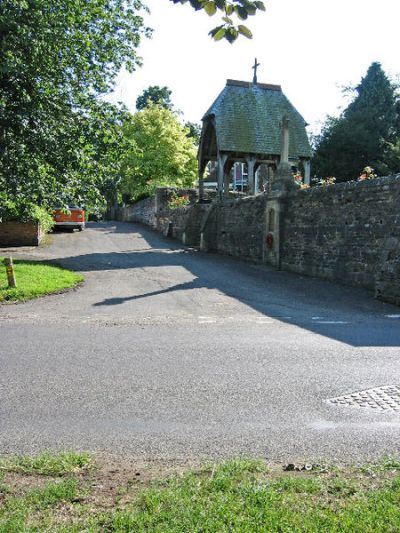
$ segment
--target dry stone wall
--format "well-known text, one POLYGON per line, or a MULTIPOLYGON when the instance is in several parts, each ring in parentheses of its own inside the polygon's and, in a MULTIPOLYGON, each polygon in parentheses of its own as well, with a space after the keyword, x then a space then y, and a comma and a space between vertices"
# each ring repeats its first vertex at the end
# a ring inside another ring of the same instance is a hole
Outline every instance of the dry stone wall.
POLYGON ((226 199, 213 203, 208 216, 203 220, 202 237, 203 249, 243 258, 254 261, 262 261, 263 255, 265 228, 266 195, 258 195, 258 196, 234 199, 226 199))
POLYGON ((144 224, 154 228, 156 228, 155 206, 155 198, 151 197, 142 200, 131 206, 111 208, 108 214, 109 218, 125 222, 136 222, 144 224))
POLYGON ((359 182, 349 182, 326 187, 317 187, 290 195, 285 200, 285 213, 282 223, 282 236, 281 265, 282 269, 327 279, 350 285, 363 287, 375 290, 376 296, 400 305, 400 175, 359 182))
POLYGON ((154 197, 150 197, 142 200, 133 206, 128 207, 129 210, 128 221, 137 222, 147 225, 154 228, 156 227, 155 206, 155 201, 154 197))

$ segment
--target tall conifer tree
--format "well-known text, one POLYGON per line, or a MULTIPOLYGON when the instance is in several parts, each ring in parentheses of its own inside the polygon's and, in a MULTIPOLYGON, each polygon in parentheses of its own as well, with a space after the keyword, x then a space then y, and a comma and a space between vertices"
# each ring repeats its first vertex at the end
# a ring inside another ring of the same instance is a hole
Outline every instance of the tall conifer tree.
POLYGON ((366 166, 372 166, 379 175, 389 174, 400 170, 397 166, 400 162, 394 155, 393 150, 398 136, 399 110, 395 88, 382 69, 380 64, 375 62, 371 64, 365 76, 354 90, 356 96, 340 117, 336 119, 329 117, 321 134, 317 140, 313 166, 314 172, 321 176, 335 176, 339 182, 357 178, 361 170, 366 166))

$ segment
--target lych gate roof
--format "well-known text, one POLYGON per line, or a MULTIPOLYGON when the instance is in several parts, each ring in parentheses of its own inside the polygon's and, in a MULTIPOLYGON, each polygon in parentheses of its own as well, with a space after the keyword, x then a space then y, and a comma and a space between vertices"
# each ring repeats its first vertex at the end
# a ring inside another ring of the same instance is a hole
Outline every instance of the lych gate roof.
POLYGON ((220 152, 229 152, 272 155, 281 155, 281 127, 282 119, 286 113, 289 119, 289 158, 311 158, 311 150, 305 128, 306 122, 284 95, 280 86, 256 83, 256 85, 246 82, 231 80, 227 80, 227 85, 204 116, 203 121, 214 118, 218 148, 220 152))

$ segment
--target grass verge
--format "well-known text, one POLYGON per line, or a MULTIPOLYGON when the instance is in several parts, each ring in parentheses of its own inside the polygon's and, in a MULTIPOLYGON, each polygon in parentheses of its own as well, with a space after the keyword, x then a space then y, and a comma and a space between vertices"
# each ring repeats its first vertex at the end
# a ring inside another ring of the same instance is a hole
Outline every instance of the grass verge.
POLYGON ((75 286, 79 283, 83 281, 83 276, 62 268, 34 261, 18 260, 14 260, 15 274, 16 276, 17 288, 8 288, 6 272, 3 262, 3 258, 0 256, 0 302, 7 301, 11 302, 28 300, 37 297, 61 291, 75 286))
POLYGON ((400 463, 393 460, 355 468, 326 468, 313 471, 289 472, 270 468, 262 461, 244 460, 230 461, 219 465, 168 477, 160 481, 150 480, 140 485, 134 470, 125 467, 119 470, 125 475, 118 477, 116 470, 76 468, 77 461, 72 453, 65 468, 65 456, 47 454, 46 458, 20 458, 3 469, 4 478, 0 484, 0 531, 10 533, 19 531, 96 532, 153 532, 172 533, 195 532, 237 532, 241 533, 268 532, 398 532, 400 522, 400 463), (41 487, 39 472, 65 472, 65 478, 56 478, 41 487), (26 471, 31 474, 29 487, 23 482, 26 471), (103 490, 108 482, 108 490, 106 499, 103 490))
POLYGON ((24 456, 14 456, 0 459, 0 472, 13 472, 28 475, 55 476, 61 476, 78 472, 84 468, 88 468, 91 464, 91 458, 90 454, 84 453, 79 453, 72 451, 66 451, 58 454, 54 454, 50 452, 44 452, 34 457, 24 456))

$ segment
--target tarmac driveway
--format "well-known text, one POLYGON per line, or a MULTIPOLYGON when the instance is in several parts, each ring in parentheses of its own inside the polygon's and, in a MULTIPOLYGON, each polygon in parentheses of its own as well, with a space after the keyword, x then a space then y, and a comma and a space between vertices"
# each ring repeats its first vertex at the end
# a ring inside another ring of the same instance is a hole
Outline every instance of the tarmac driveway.
POLYGON ((78 290, 21 304, 0 306, 0 453, 29 453, 44 449, 72 448, 127 455, 145 459, 178 460, 253 455, 279 461, 314 460, 364 460, 398 452, 400 439, 400 352, 400 309, 373 300, 370 293, 209 254, 197 253, 138 225, 118 223, 90 224, 84 233, 55 233, 50 246, 18 252, 39 259, 48 259, 83 273, 87 282, 78 290))

